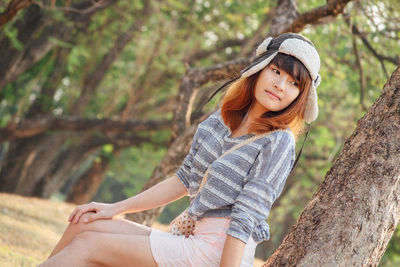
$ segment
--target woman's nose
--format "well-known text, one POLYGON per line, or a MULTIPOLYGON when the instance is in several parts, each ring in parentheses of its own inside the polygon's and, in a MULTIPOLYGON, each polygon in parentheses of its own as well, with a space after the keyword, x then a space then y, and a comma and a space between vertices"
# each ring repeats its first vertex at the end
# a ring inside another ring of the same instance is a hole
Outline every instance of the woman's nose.
POLYGON ((276 88, 281 91, 285 90, 284 89, 285 83, 284 79, 278 79, 277 82, 276 80, 274 84, 275 88, 276 88))

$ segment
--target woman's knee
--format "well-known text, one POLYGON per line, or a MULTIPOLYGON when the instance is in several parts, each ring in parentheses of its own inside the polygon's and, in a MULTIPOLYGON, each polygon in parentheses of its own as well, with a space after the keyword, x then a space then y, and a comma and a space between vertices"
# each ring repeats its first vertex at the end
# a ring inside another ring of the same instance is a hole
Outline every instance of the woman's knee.
POLYGON ((89 223, 84 223, 85 217, 86 219, 89 215, 90 217, 90 213, 86 213, 82 215, 78 222, 78 223, 71 222, 68 226, 68 228, 67 230, 74 232, 75 235, 79 234, 86 231, 90 231, 93 227, 92 227, 95 222, 96 221, 89 223))

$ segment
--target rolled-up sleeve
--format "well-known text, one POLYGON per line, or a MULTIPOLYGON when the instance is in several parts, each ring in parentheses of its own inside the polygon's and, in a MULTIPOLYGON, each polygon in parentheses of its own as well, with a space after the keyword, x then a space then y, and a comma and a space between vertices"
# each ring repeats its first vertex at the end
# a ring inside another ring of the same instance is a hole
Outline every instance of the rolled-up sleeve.
POLYGON ((287 178, 293 165, 295 157, 295 142, 293 134, 286 131, 279 131, 274 133, 268 138, 266 143, 261 150, 250 171, 244 185, 243 189, 237 197, 232 209, 230 225, 227 234, 241 240, 246 244, 254 229, 262 220, 266 220, 269 214, 271 206, 281 193, 287 178))

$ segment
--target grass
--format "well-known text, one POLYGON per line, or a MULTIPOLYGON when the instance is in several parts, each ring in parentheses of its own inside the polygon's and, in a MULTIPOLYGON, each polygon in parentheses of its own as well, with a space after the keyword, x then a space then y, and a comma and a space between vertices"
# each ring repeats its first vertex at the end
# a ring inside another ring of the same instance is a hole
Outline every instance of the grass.
MULTIPOLYGON (((68 224, 67 218, 76 206, 68 203, 29 197, 24 197, 10 194, 0 193, 0 266, 36 266, 46 259, 61 236, 68 224)), ((152 227, 160 229, 165 229, 165 225, 155 223, 152 227)), ((256 259, 255 266, 261 266, 263 261, 256 259)))
POLYGON ((68 223, 67 218, 74 208, 74 205, 63 203, 59 203, 36 198, 28 198, 10 194, 0 193, 0 266, 36 266, 48 257, 52 249, 57 242, 68 223))

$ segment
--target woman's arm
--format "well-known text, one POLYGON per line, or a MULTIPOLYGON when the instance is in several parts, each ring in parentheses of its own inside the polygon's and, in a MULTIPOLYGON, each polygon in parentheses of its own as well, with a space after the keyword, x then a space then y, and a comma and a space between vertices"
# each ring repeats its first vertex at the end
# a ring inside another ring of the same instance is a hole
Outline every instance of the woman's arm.
POLYGON ((122 214, 138 212, 162 206, 172 202, 183 197, 189 193, 186 188, 179 179, 176 175, 175 175, 159 183, 139 194, 122 201, 115 203, 114 205, 118 214, 118 215, 122 214))
POLYGON ((221 260, 220 267, 239 267, 241 263, 242 258, 246 244, 242 241, 229 235, 227 235, 227 236, 224 247, 221 260))
POLYGON ((111 204, 93 202, 79 206, 73 211, 68 220, 74 223, 78 223, 81 216, 88 212, 95 212, 86 218, 84 222, 87 223, 99 219, 111 219, 118 215, 135 212, 138 212, 162 206, 181 198, 189 193, 184 185, 176 175, 175 175, 157 184, 145 191, 137 195, 122 201, 111 204))

